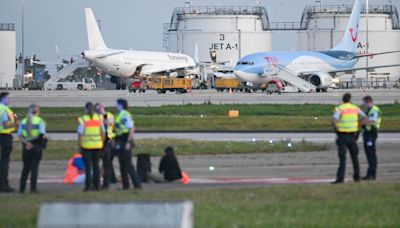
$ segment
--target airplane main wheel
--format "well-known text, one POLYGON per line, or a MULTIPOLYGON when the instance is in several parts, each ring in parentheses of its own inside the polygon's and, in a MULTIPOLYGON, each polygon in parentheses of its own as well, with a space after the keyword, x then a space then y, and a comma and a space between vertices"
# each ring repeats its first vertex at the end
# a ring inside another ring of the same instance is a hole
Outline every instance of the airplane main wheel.
POLYGON ((316 92, 319 93, 321 92, 321 89, 316 89, 316 92))

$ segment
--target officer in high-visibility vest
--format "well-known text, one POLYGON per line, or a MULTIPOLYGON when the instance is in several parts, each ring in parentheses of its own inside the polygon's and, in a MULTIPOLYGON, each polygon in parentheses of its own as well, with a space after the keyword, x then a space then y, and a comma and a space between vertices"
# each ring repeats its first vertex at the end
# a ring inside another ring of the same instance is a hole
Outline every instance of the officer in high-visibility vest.
POLYGON ((357 140, 360 128, 360 121, 365 118, 364 112, 357 106, 351 103, 351 94, 347 93, 343 97, 343 103, 335 108, 332 120, 332 125, 334 129, 337 134, 337 140, 336 142, 338 147, 339 167, 337 173, 336 181, 332 184, 339 184, 344 182, 345 178, 346 156, 346 148, 350 151, 350 155, 352 160, 354 170, 353 179, 356 183, 360 181, 360 171, 358 157, 359 148, 358 150, 357 140))
POLYGON ((8 106, 10 102, 9 97, 9 93, 5 92, 1 92, 0 95, 0 192, 14 192, 15 190, 9 186, 9 182, 8 178, 10 157, 13 147, 12 142, 13 144, 13 139, 12 134, 15 130, 17 126, 16 116, 13 112, 8 106))
POLYGON ((133 184, 136 189, 141 189, 141 182, 134 167, 132 163, 132 153, 133 145, 134 127, 134 123, 131 115, 128 111, 128 102, 124 99, 118 99, 116 103, 116 108, 118 112, 115 119, 115 134, 116 132, 115 146, 116 154, 118 155, 119 159, 121 176, 123 185, 123 189, 129 189, 129 179, 128 174, 131 178, 133 184))
POLYGON ((101 116, 100 116, 94 112, 94 107, 92 103, 88 102, 85 106, 85 113, 82 117, 78 118, 79 125, 77 130, 79 138, 79 145, 81 149, 82 156, 85 164, 85 175, 86 175, 84 192, 86 192, 91 190, 98 191, 100 190, 100 174, 99 161, 100 153, 103 148, 105 136, 105 128, 103 124, 101 116))
POLYGON ((23 147, 23 167, 21 175, 19 192, 24 194, 29 172, 31 177, 30 180, 30 189, 31 193, 37 193, 37 183, 39 164, 41 160, 42 156, 42 152, 45 146, 43 142, 46 133, 45 124, 44 120, 38 115, 40 111, 39 106, 35 105, 31 105, 28 110, 27 117, 22 120, 20 125, 18 129, 18 135, 23 147))
POLYGON ((375 105, 371 96, 367 96, 363 98, 363 104, 367 111, 368 120, 364 122, 363 129, 363 142, 366 155, 368 163, 368 168, 366 176, 361 179, 365 180, 376 180, 377 164, 376 145, 376 141, 378 137, 378 132, 380 128, 382 119, 382 113, 379 107, 375 105))
POLYGON ((105 126, 106 134, 102 156, 103 168, 103 182, 102 189, 108 189, 110 183, 116 183, 116 178, 113 165, 113 159, 115 155, 111 147, 114 143, 115 134, 114 129, 115 123, 114 116, 111 112, 107 112, 102 104, 96 102, 95 107, 95 112, 103 118, 103 125, 105 126))

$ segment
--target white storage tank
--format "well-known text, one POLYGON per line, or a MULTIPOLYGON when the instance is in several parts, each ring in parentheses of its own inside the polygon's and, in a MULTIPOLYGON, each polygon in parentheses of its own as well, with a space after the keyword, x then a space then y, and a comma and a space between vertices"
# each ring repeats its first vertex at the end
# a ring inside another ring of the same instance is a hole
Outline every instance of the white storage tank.
POLYGON ((167 51, 174 52, 179 52, 194 56, 196 44, 198 45, 199 55, 200 62, 210 62, 210 51, 216 50, 217 62, 227 62, 228 65, 234 66, 240 57, 251 53, 271 50, 271 33, 269 30, 269 22, 267 12, 264 6, 223 6, 201 7, 188 6, 175 8, 170 23, 165 25, 164 38, 164 47, 167 51))
MULTIPOLYGON (((344 6, 330 6, 317 5, 306 7, 303 14, 302 22, 303 30, 298 31, 299 41, 299 50, 326 50, 332 48, 341 41, 348 22, 349 17, 352 9, 352 5, 344 6)), ((396 6, 392 5, 372 5, 370 8, 370 13, 368 17, 368 22, 369 52, 374 53, 390 51, 396 51, 400 50, 400 26, 398 12, 396 6)), ((376 56, 369 58, 368 62, 369 66, 400 64, 400 53, 376 56)), ((360 31, 358 37, 359 46, 358 49, 358 54, 366 54, 367 50, 366 33, 366 28, 367 18, 365 5, 360 23, 360 31)), ((389 75, 391 81, 397 81, 400 77, 400 67, 386 68, 376 69, 375 75, 389 75)), ((361 58, 356 67, 366 67, 366 58, 361 58)), ((366 71, 358 71, 355 76, 358 78, 366 78, 366 71)), ((345 80, 353 77, 353 75, 343 76, 345 80)), ((374 80, 371 76, 369 81, 374 80)))
POLYGON ((0 88, 11 88, 13 85, 13 80, 15 76, 16 70, 16 41, 15 24, 4 24, 0 23, 0 88))

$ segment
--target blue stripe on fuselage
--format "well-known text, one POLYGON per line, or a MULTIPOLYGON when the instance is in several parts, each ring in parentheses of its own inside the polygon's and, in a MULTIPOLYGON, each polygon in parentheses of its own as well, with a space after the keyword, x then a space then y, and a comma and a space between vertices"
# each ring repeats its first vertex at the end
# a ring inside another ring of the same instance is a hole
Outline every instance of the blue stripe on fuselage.
POLYGON ((292 61, 301 57, 312 57, 317 58, 323 61, 329 65, 336 69, 345 69, 352 68, 357 63, 357 59, 353 59, 354 55, 353 53, 341 51, 327 51, 315 52, 305 51, 303 52, 266 52, 251 54, 241 58, 237 65, 236 64, 235 70, 239 71, 243 71, 249 73, 263 75, 265 67, 268 62, 266 57, 273 58, 269 60, 275 61, 280 65, 284 67, 288 66, 292 61), (247 65, 242 65, 243 61, 247 65))

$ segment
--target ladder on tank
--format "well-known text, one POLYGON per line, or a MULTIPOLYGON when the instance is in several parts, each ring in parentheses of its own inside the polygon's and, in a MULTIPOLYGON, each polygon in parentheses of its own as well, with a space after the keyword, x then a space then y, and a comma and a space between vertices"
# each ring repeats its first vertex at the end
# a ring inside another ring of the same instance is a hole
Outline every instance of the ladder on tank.
POLYGON ((276 75, 277 78, 281 80, 285 81, 296 87, 302 92, 307 92, 316 91, 317 87, 309 82, 299 77, 298 76, 297 74, 284 67, 280 65, 278 65, 279 71, 276 75))
POLYGON ((44 83, 54 83, 66 78, 67 77, 77 69, 80 68, 88 67, 89 65, 87 61, 82 59, 78 59, 80 60, 77 60, 71 64, 67 65, 62 69, 56 73, 52 76, 51 76, 49 80, 44 83))

